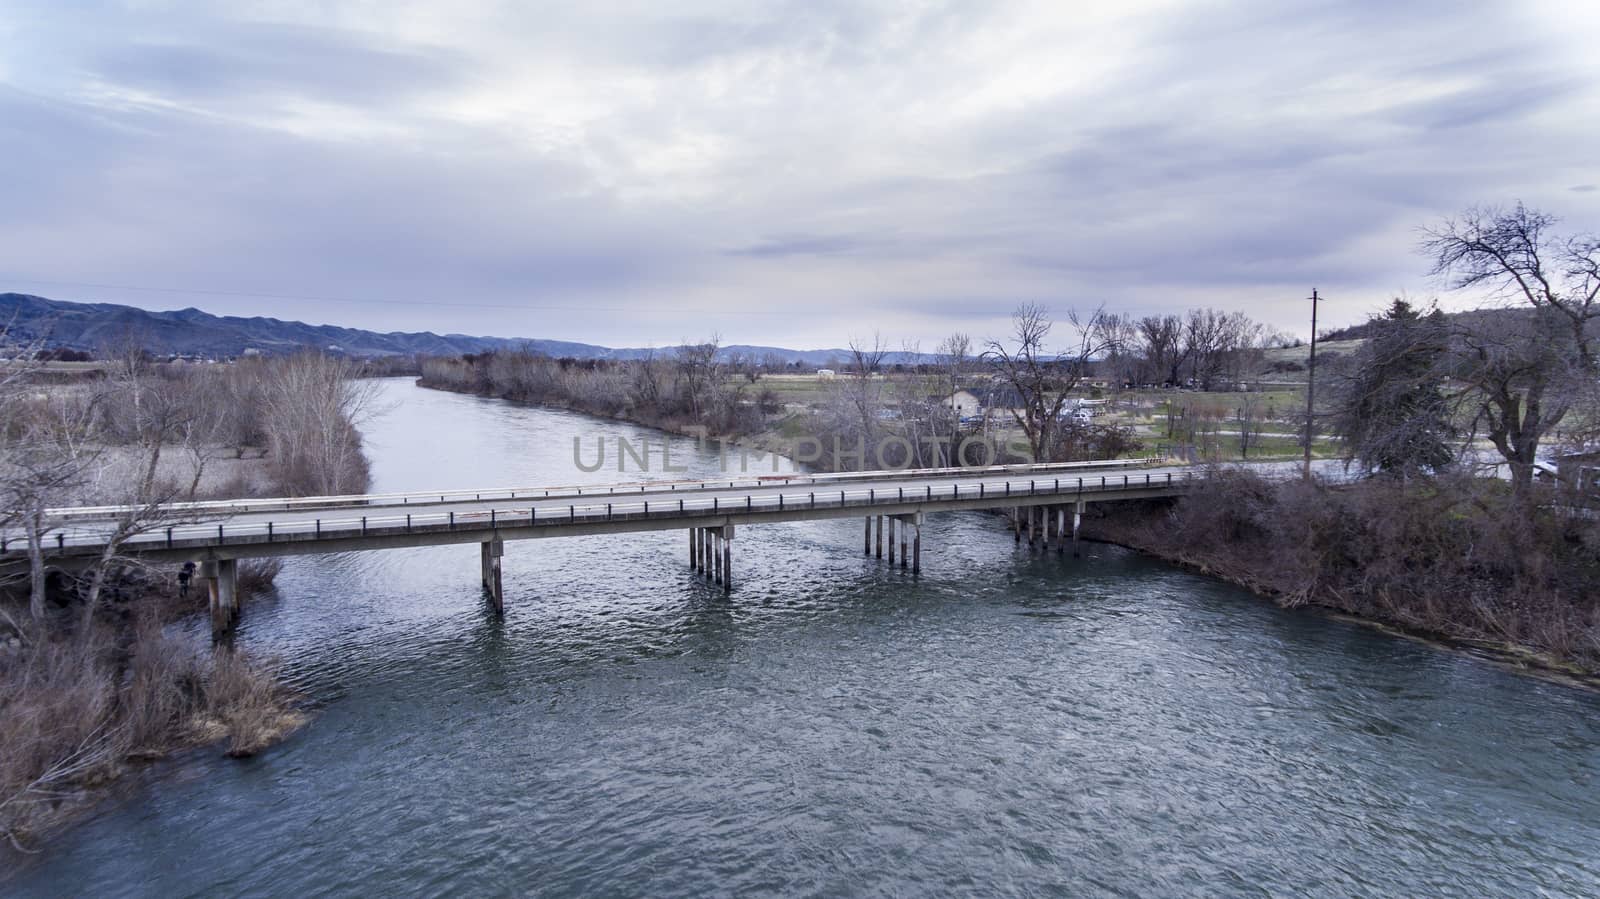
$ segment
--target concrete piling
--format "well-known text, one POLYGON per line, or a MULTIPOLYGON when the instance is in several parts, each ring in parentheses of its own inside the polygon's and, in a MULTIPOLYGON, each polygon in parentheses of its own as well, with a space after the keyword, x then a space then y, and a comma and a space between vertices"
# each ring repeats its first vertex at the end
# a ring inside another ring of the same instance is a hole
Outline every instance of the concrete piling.
POLYGON ((237 620, 239 609, 237 589, 237 559, 224 559, 200 563, 198 575, 206 580, 208 592, 213 636, 213 641, 223 641, 231 637, 234 624, 237 620))
POLYGON ((483 587, 488 593, 491 606, 497 615, 504 613, 501 559, 503 555, 504 542, 499 538, 481 543, 482 581, 483 587))
POLYGON ((731 567, 731 549, 734 533, 733 525, 726 525, 721 528, 722 556, 722 582, 725 592, 730 591, 732 586, 731 567))
POLYGON ((1085 502, 1079 501, 1074 508, 1072 522, 1072 534, 1073 556, 1076 558, 1081 556, 1079 541, 1081 521, 1082 514, 1085 508, 1085 502))

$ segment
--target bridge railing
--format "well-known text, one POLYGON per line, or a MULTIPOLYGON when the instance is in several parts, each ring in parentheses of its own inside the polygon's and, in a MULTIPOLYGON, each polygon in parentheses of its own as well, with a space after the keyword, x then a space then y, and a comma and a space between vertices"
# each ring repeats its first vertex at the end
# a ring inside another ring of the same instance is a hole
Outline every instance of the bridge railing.
MULTIPOLYGON (((1020 504, 1024 498, 1043 496, 1065 499, 1092 493, 1103 500, 1105 493, 1157 489, 1181 489, 1204 475, 1193 471, 1066 477, 1057 476, 928 484, 920 486, 863 487, 859 485, 707 497, 687 492, 676 497, 602 502, 595 500, 568 503, 565 508, 550 504, 482 510, 370 515, 258 522, 175 525, 134 535, 122 543, 127 551, 255 545, 325 539, 538 527, 639 520, 672 519, 693 527, 695 520, 747 513, 938 504, 944 502, 993 500, 997 506, 1020 504)), ((53 530, 46 537, 46 549, 61 552, 70 548, 104 545, 104 534, 87 526, 70 526, 53 530)), ((20 540, 0 541, 0 553, 22 550, 20 540)))
MULTIPOLYGON (((1107 468, 1121 469, 1156 464, 1162 460, 1151 457, 1125 460, 1097 460, 1077 462, 823 473, 794 472, 733 478, 678 481, 665 480, 613 484, 514 487, 403 493, 264 498, 166 503, 162 508, 174 515, 196 518, 274 511, 309 511, 363 506, 424 505, 522 499, 531 500, 586 496, 621 496, 653 493, 767 487, 780 483, 803 483, 811 485, 879 480, 973 477, 994 474, 1052 473, 1107 468)), ((57 521, 109 518, 138 511, 144 507, 124 506, 68 507, 45 510, 47 518, 57 521)))

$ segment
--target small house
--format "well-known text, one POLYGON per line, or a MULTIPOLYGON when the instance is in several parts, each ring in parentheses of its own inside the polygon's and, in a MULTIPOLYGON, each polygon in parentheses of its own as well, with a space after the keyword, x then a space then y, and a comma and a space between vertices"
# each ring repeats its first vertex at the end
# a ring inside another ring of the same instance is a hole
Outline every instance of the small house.
POLYGON ((948 395, 937 399, 947 408, 954 412, 958 418, 965 418, 980 414, 983 408, 979 397, 969 390, 960 389, 948 395))
POLYGON ((1573 490, 1585 498, 1600 500, 1600 450, 1572 453, 1558 457, 1556 461, 1557 477, 1564 488, 1573 490))

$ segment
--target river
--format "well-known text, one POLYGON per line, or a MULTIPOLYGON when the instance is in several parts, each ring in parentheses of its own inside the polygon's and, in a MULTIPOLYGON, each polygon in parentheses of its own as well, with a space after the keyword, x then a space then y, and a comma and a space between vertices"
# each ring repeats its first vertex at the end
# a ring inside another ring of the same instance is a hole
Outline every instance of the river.
MULTIPOLYGON (((291 560, 272 595, 247 606, 238 645, 277 657, 316 709, 306 729, 252 760, 232 761, 211 747, 145 767, 38 856, 12 861, 0 891, 14 896, 428 894, 639 895, 1596 895, 1600 881, 1600 697, 1314 614, 1280 610, 1233 587, 1107 546, 1089 545, 1080 560, 1020 550, 997 518, 950 512, 925 524, 920 578, 863 557, 858 519, 740 528, 734 547, 735 589, 730 596, 690 575, 682 533, 508 542, 504 562, 506 617, 496 620, 480 594, 476 545, 291 560)), ((574 468, 571 438, 624 437, 662 442, 661 434, 623 424, 388 382, 382 388, 388 410, 363 427, 377 491, 634 479, 574 468)), ((707 476, 717 457, 674 437, 674 459, 707 476)))

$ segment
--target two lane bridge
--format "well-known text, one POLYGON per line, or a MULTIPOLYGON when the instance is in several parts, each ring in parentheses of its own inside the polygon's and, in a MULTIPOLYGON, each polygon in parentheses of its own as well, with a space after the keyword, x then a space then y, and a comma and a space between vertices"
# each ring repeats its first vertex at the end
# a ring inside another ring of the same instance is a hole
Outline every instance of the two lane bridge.
MULTIPOLYGON (((479 543, 482 582, 496 611, 503 611, 501 560, 504 541, 677 529, 688 532, 688 565, 727 590, 733 588, 733 538, 739 526, 857 516, 864 518, 864 550, 914 571, 920 570, 922 516, 936 510, 1010 509, 1016 539, 1064 550, 1069 541, 1076 552, 1081 517, 1088 503, 1176 495, 1205 475, 1191 468, 1136 460, 965 468, 758 476, 707 480, 226 501, 168 504, 154 514, 124 506, 52 509, 42 547, 47 564, 64 570, 83 569, 109 553, 157 562, 197 561, 209 591, 214 633, 224 635, 237 617, 237 559, 465 543, 479 543)), ((0 564, 27 563, 27 540, 16 532, 0 534, 0 564)))

